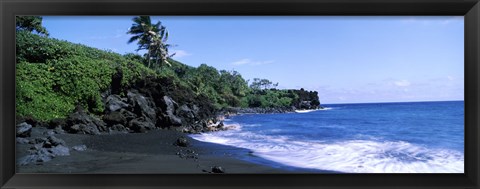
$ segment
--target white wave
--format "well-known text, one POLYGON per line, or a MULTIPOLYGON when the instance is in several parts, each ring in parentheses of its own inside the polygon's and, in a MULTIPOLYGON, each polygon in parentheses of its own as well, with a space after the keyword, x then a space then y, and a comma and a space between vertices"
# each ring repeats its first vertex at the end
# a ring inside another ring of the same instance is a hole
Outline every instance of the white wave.
POLYGON ((328 107, 324 107, 323 109, 319 109, 320 111, 331 110, 334 108, 328 107))
POLYGON ((236 123, 224 123, 224 126, 222 126, 228 130, 237 130, 237 131, 241 130, 242 126, 240 124, 236 123))
POLYGON ((354 140, 332 143, 327 143, 323 141, 297 141, 287 137, 275 137, 256 134, 248 132, 242 132, 227 131, 221 132, 191 135, 194 139, 249 149, 253 151, 255 155, 273 161, 292 166, 325 170, 356 173, 464 173, 464 157, 463 153, 457 151, 444 149, 430 149, 422 146, 400 141, 389 141, 383 142, 368 140, 354 140))
POLYGON ((296 113, 307 113, 315 111, 317 111, 317 109, 310 109, 308 110, 295 110, 296 113))
POLYGON ((322 111, 331 110, 334 108, 328 107, 324 107, 320 109, 315 109, 299 110, 295 110, 296 113, 307 113, 317 111, 322 111))
POLYGON ((242 126, 249 127, 257 127, 262 125, 260 124, 242 124, 242 126))

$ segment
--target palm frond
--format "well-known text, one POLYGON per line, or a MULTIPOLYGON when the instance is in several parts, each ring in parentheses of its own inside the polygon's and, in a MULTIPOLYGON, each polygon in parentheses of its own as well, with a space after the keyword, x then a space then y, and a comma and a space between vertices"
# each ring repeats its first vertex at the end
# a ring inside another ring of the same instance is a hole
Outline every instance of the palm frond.
POLYGON ((139 39, 141 37, 137 35, 138 36, 134 36, 129 39, 127 43, 129 44, 139 39))

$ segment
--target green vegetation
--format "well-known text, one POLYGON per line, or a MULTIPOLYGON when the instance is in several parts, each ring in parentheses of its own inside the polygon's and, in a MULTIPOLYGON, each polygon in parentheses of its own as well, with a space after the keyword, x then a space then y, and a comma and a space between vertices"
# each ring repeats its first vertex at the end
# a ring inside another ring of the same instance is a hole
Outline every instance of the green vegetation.
POLYGON ((112 75, 117 68, 123 70, 123 77, 122 84, 126 85, 130 83, 148 76, 153 76, 157 74, 140 63, 112 52, 107 52, 81 45, 44 37, 23 31, 18 31, 16 38, 17 57, 16 98, 17 113, 21 116, 30 116, 42 120, 64 117, 74 109, 77 104, 87 108, 92 112, 99 112, 103 111, 103 107, 100 94, 108 89, 110 85, 112 75))
MULTIPOLYGON (((17 28, 27 28, 17 30, 16 37, 17 62, 16 67, 16 108, 18 116, 29 116, 43 121, 66 117, 77 106, 82 106, 91 113, 98 114, 103 113, 102 93, 109 91, 112 84, 112 76, 118 72, 122 72, 121 88, 126 88, 148 79, 155 78, 159 83, 161 90, 172 96, 176 100, 205 99, 200 103, 209 103, 217 110, 229 107, 268 107, 272 108, 298 106, 303 100, 316 99, 314 103, 319 105, 317 93, 300 90, 277 90, 278 83, 274 83, 266 79, 255 78, 249 86, 247 81, 236 71, 217 70, 216 68, 203 64, 196 68, 181 63, 172 59, 168 55, 168 46, 166 42, 169 32, 159 23, 152 25, 149 17, 135 17, 134 23, 129 32, 134 35, 128 42, 138 41, 139 49, 148 49, 147 53, 143 56, 131 53, 122 55, 60 40, 50 38, 32 33, 31 27, 39 33, 48 34, 41 25, 28 26, 17 20, 17 28), (168 67, 160 66, 167 63, 168 67), (154 61, 156 66, 150 64, 154 61)), ((18 16, 19 20, 28 20, 18 16)), ((37 23, 40 18, 35 18, 37 23)))
POLYGON ((30 32, 35 31, 40 34, 42 34, 48 36, 49 34, 45 27, 42 26, 42 17, 38 16, 17 16, 16 19, 16 30, 19 31, 23 30, 28 31, 30 32))

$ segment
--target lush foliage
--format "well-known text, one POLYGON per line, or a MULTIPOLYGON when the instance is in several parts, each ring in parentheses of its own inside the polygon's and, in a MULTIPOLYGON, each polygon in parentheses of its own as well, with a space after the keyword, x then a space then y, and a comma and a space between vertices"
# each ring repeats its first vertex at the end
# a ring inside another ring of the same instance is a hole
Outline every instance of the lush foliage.
POLYGON ((178 62, 171 60, 172 66, 168 68, 161 70, 160 75, 169 77, 176 81, 181 85, 189 88, 197 95, 203 95, 210 99, 218 109, 228 107, 258 107, 265 108, 300 107, 301 101, 310 101, 313 106, 319 106, 318 93, 301 90, 277 90, 278 83, 274 83, 267 79, 263 79, 255 78, 249 86, 247 81, 236 71, 217 70, 216 68, 203 64, 196 68, 188 66, 178 62))
POLYGON ((43 37, 26 32, 21 31, 17 33, 17 85, 16 92, 17 113, 21 116, 29 115, 42 120, 46 120, 66 116, 76 105, 80 105, 86 108, 92 112, 99 112, 103 111, 103 106, 101 102, 101 92, 106 91, 110 86, 112 74, 116 71, 117 68, 123 70, 123 77, 122 84, 126 85, 142 78, 148 75, 157 75, 153 71, 147 68, 140 63, 133 60, 111 52, 107 52, 85 46, 43 37))
POLYGON ((191 89, 197 95, 203 95, 210 99, 214 104, 215 108, 219 108, 233 106, 240 106, 241 98, 245 96, 249 91, 247 83, 237 71, 227 71, 223 70, 219 71, 216 68, 203 64, 196 68, 185 65, 175 61, 172 61, 172 66, 165 69, 160 73, 170 73, 169 77, 176 78, 184 86, 186 86, 191 89))
POLYGON ((16 31, 23 30, 31 32, 35 31, 40 34, 42 34, 48 36, 49 34, 45 27, 42 26, 42 17, 38 16, 17 16, 16 19, 16 31))
POLYGON ((293 106, 293 102, 299 100, 298 96, 294 91, 290 90, 285 90, 270 89, 266 90, 260 90, 256 92, 251 93, 247 96, 245 97, 244 102, 245 102, 247 107, 264 107, 262 108, 268 107, 272 108, 285 107, 289 107, 293 106))

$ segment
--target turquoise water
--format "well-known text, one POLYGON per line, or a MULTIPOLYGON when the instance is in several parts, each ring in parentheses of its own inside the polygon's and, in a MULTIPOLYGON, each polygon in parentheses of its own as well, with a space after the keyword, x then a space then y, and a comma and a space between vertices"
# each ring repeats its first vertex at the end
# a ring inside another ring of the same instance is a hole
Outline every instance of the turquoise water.
POLYGON ((226 131, 191 135, 198 140, 249 149, 254 157, 266 159, 265 164, 272 162, 293 167, 354 173, 464 173, 464 101, 459 101, 446 102, 381 103, 323 105, 327 109, 304 113, 268 114, 251 114, 234 116, 226 120, 225 124, 236 128, 226 131))

